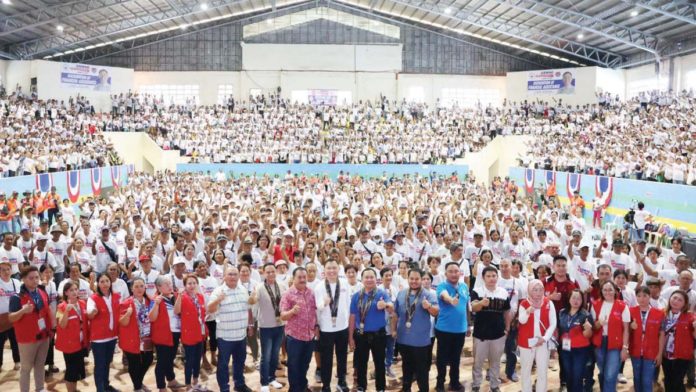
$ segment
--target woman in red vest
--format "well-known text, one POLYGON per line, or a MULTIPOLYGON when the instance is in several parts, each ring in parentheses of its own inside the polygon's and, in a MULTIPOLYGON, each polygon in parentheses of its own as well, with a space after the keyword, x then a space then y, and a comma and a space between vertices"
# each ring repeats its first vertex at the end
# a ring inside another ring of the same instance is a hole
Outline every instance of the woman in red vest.
POLYGON ((593 322, 591 314, 586 309, 584 299, 586 295, 579 289, 574 289, 570 293, 568 305, 559 312, 558 332, 560 347, 560 356, 563 363, 564 378, 567 382, 567 392, 580 392, 584 391, 583 382, 586 365, 591 354, 592 347, 590 342, 593 332, 593 322))
POLYGON ((114 391, 114 388, 109 385, 109 367, 112 362, 118 334, 118 321, 120 296, 112 291, 111 280, 107 274, 101 274, 98 279, 96 292, 88 299, 87 306, 87 314, 90 321, 90 335, 91 347, 94 359, 94 373, 95 385, 98 392, 114 391))
POLYGON ((174 309, 176 300, 176 296, 173 292, 173 284, 170 276, 166 275, 160 275, 156 280, 155 284, 159 293, 154 300, 154 304, 149 314, 149 318, 152 326, 151 331, 152 340, 157 353, 157 362, 155 368, 155 376, 158 389, 162 392, 166 392, 166 388, 175 389, 184 387, 175 380, 174 365, 174 361, 179 344, 181 323, 179 316, 174 313, 174 309))
MULTIPOLYGON (((545 290, 542 281, 534 279, 528 284, 528 298, 521 301, 518 310, 519 327, 518 332, 518 346, 520 350, 522 392, 532 392, 531 370, 535 360, 537 369, 544 369, 548 367, 549 356, 548 343, 556 330, 556 313, 553 303, 548 298, 544 297, 545 290)), ((547 391, 547 371, 537 371, 536 392, 547 391)))
POLYGON ((671 295, 668 302, 665 319, 663 323, 663 329, 665 336, 665 340, 664 353, 662 362, 664 373, 664 381, 665 391, 674 392, 678 392, 685 391, 684 379, 690 363, 693 359, 694 343, 694 338, 696 338, 696 320, 692 312, 688 312, 689 306, 687 293, 681 290, 676 290, 671 295))
POLYGON ((84 359, 89 343, 89 331, 85 300, 79 300, 79 287, 70 280, 63 285, 63 301, 58 305, 57 314, 57 324, 55 342, 55 348, 63 353, 66 368, 64 377, 67 387, 68 392, 73 392, 77 390, 77 382, 86 378, 84 359))
POLYGON ((602 298, 592 303, 591 314, 595 321, 592 342, 595 347, 595 353, 599 374, 600 389, 604 391, 615 391, 621 362, 627 359, 628 353, 630 311, 623 301, 618 300, 619 290, 613 281, 607 281, 600 286, 602 298))
POLYGON ((44 367, 49 345, 50 331, 55 324, 54 315, 50 310, 48 296, 45 291, 38 289, 40 281, 38 270, 36 266, 29 266, 22 270, 21 275, 23 284, 19 292, 10 299, 9 320, 13 325, 19 348, 20 358, 20 391, 25 392, 30 391, 30 372, 34 369, 35 389, 39 391, 44 390, 44 367))
POLYGON ((201 390, 207 390, 197 383, 201 364, 203 343, 206 337, 205 312, 205 301, 203 295, 199 293, 198 286, 198 281, 196 275, 187 275, 184 279, 184 292, 177 297, 174 312, 180 315, 181 319, 181 341, 184 348, 185 360, 185 383, 188 389, 191 387, 191 381, 193 381, 194 388, 201 390))
POLYGON ((145 281, 139 277, 135 277, 132 282, 132 296, 127 299, 120 305, 119 332, 119 346, 123 351, 128 361, 128 371, 135 391, 143 391, 143 378, 153 361, 153 345, 151 337, 151 326, 149 314, 153 304, 145 295, 145 281))
POLYGON ((664 348, 664 333, 662 326, 665 316, 664 312, 650 306, 650 291, 648 287, 642 286, 635 289, 638 305, 629 309, 631 317, 629 349, 634 377, 634 391, 639 392, 651 392, 656 369, 660 366, 662 359, 662 352, 664 348))

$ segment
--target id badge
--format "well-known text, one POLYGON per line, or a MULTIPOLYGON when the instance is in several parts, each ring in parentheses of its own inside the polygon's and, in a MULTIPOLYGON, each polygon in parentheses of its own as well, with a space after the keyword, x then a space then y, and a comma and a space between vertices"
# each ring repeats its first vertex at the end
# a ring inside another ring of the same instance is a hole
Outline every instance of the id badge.
POLYGON ((39 318, 38 321, 38 327, 39 331, 43 331, 46 330, 46 323, 44 318, 39 318))
POLYGON ((569 334, 564 334, 562 337, 562 350, 565 351, 571 351, 571 340, 568 335, 569 334))

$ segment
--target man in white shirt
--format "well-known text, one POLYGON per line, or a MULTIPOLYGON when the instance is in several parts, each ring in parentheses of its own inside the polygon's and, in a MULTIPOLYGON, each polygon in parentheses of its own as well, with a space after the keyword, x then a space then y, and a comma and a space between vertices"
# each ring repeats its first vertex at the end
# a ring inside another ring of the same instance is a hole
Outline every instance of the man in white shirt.
MULTIPOLYGON (((8 319, 10 298, 20 292, 21 283, 16 279, 11 278, 12 264, 9 260, 0 259, 0 318, 6 318, 2 321, 9 323, 8 319)), ((5 341, 9 339, 12 352, 12 356, 15 364, 14 369, 16 372, 20 367, 20 356, 14 330, 10 324, 10 328, 0 333, 0 350, 4 350, 5 341)), ((0 354, 0 368, 2 365, 2 354, 0 354)))
POLYGON ((635 275, 635 268, 630 257, 622 251, 624 243, 619 239, 613 241, 612 246, 612 251, 605 251, 601 252, 601 246, 598 249, 601 253, 601 257, 604 264, 609 264, 612 268, 612 273, 618 269, 624 270, 628 273, 629 277, 635 275))
POLYGON ((331 259, 326 262, 324 269, 326 278, 314 287, 314 292, 317 308, 317 316, 320 332, 319 344, 321 367, 322 392, 331 392, 331 386, 334 350, 336 354, 338 383, 338 390, 349 391, 346 381, 348 342, 348 328, 351 298, 349 292, 349 285, 345 279, 338 278, 339 267, 336 261, 331 259))
POLYGON ((591 252, 592 246, 591 241, 584 239, 580 242, 579 249, 579 254, 574 253, 572 241, 568 246, 567 253, 570 260, 569 273, 571 279, 576 281, 583 292, 587 291, 590 287, 596 275, 597 264, 595 258, 591 256, 591 252))
POLYGON ((20 249, 14 246, 13 247, 14 239, 14 234, 8 232, 3 234, 3 245, 0 249, 0 263, 4 263, 6 262, 10 264, 12 269, 11 274, 16 278, 18 278, 19 272, 18 264, 24 262, 24 257, 20 249))
POLYGON ((360 231, 360 240, 354 243, 353 248, 357 254, 361 256, 362 260, 365 262, 370 261, 372 254, 379 251, 379 246, 373 241, 369 238, 370 232, 367 227, 363 227, 360 231))

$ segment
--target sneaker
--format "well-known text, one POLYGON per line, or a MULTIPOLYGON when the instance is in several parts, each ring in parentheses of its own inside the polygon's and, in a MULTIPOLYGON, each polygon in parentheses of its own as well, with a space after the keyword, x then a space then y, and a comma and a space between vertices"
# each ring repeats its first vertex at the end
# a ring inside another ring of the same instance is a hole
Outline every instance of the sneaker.
POLYGON ((145 392, 152 392, 151 389, 150 390, 147 386, 143 385, 141 389, 145 392))
POLYGON ((205 385, 201 384, 198 384, 193 387, 194 391, 201 392, 207 392, 209 391, 207 387, 205 385))
POLYGON ((254 367, 257 371, 260 370, 260 365, 259 361, 254 361, 254 367))
POLYGON ((385 375, 390 378, 396 378, 396 376, 394 372, 392 371, 391 367, 387 367, 385 371, 385 375))
POLYGON ((322 383, 321 374, 320 370, 316 370, 315 373, 315 383, 320 384, 322 383))
POLYGON ((511 381, 516 382, 520 381, 519 380, 519 375, 518 377, 517 373, 513 373, 511 377, 507 378, 511 381))
POLYGON ((459 392, 464 392, 465 390, 464 386, 460 384, 456 384, 458 385, 450 385, 448 390, 450 391, 459 392))
POLYGON ((53 373, 57 373, 60 372, 59 368, 54 365, 50 365, 49 368, 49 372, 53 373))
POLYGON ((236 392, 252 392, 254 391, 247 386, 246 384, 236 387, 235 385, 234 390, 236 392))
POLYGON ((262 386, 260 390, 260 392, 270 392, 269 386, 262 386))
POLYGON ((443 385, 437 385, 435 389, 436 392, 446 392, 446 390, 443 385))
POLYGON ((350 389, 345 381, 339 381, 339 382, 336 388, 336 392, 349 392, 350 390, 350 389))
POLYGON ((618 376, 617 381, 621 384, 627 384, 628 382, 627 378, 622 374, 620 373, 618 376))
POLYGON ((273 389, 279 389, 283 388, 283 384, 280 383, 276 380, 272 380, 269 384, 273 389))

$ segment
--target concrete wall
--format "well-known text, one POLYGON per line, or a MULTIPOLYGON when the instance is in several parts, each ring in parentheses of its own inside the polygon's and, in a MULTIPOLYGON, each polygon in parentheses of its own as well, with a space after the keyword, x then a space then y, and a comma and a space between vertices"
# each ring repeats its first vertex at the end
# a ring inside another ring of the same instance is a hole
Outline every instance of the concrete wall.
POLYGON ((488 183, 496 176, 507 176, 510 168, 517 165, 516 159, 526 154, 528 149, 527 143, 534 139, 529 136, 519 136, 503 136, 497 137, 483 149, 479 152, 467 154, 464 158, 456 160, 455 163, 467 166, 479 182, 488 183))
POLYGON ((173 150, 162 150, 146 133, 140 132, 106 132, 105 135, 109 141, 113 144, 115 149, 123 159, 124 163, 133 165, 136 171, 144 171, 150 173, 161 170, 176 170, 177 164, 188 162, 188 158, 179 156, 179 151, 173 150))

